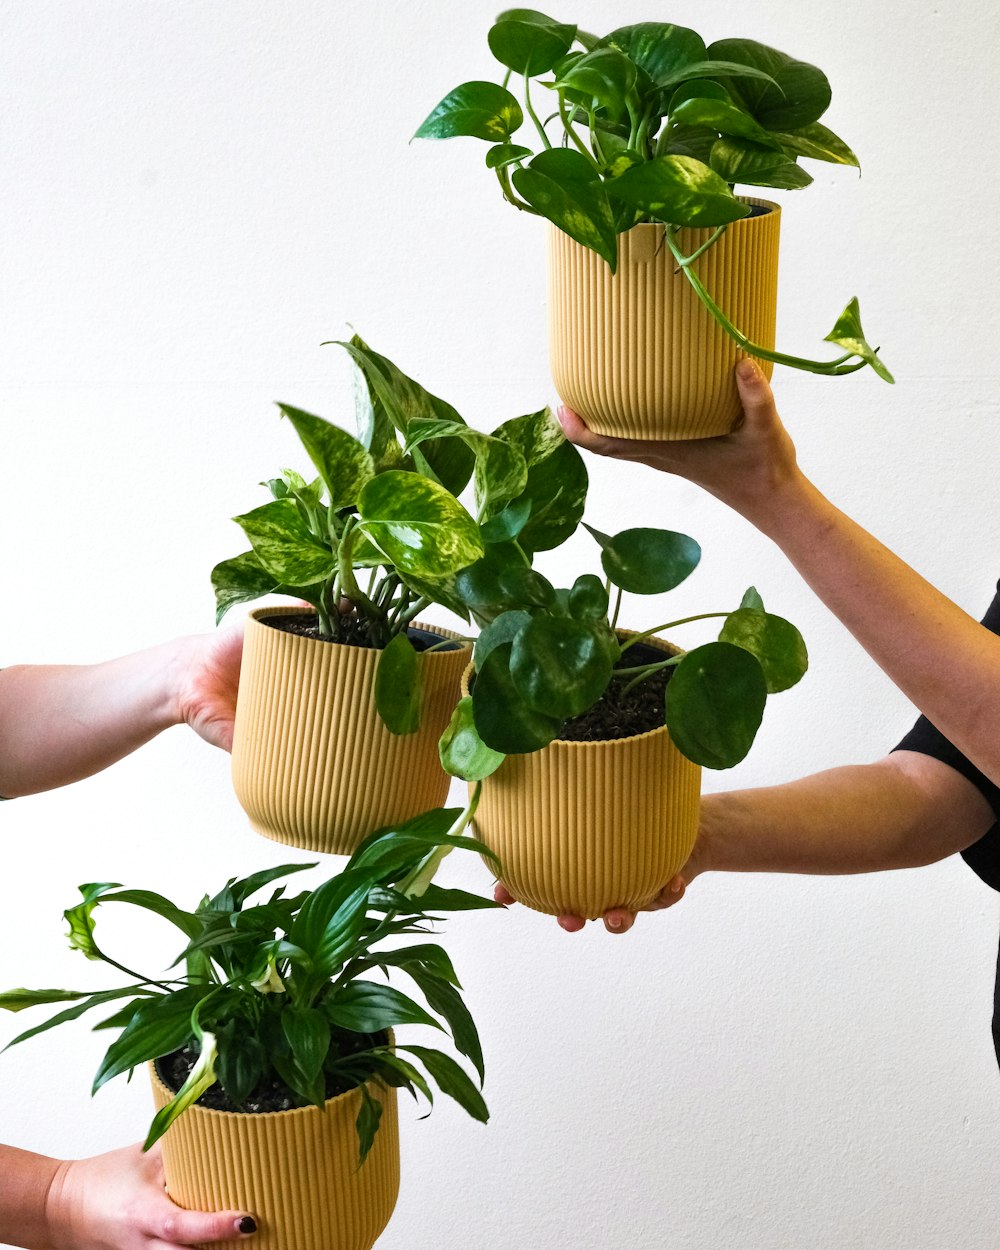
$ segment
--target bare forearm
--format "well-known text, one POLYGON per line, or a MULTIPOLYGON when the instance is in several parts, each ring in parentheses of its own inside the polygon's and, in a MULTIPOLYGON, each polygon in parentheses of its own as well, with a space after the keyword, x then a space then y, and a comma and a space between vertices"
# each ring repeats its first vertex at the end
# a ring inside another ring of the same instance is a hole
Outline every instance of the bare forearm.
POLYGON ((1000 641, 829 501, 805 479, 798 476, 773 497, 747 509, 748 518, 773 539, 811 587, 908 698, 984 773, 1000 782, 1000 641))
POLYGON ((34 793, 81 779, 117 761, 181 718, 174 675, 182 642, 174 642, 101 664, 77 666, 17 666, 0 671, 0 794, 10 797, 34 793))
POLYGON ((939 760, 900 751, 875 764, 832 769, 784 785, 704 796, 697 870, 777 872, 836 875, 920 866, 942 859, 971 845, 991 827, 995 819, 987 801, 971 783, 939 760))
POLYGON ((61 1165, 57 1160, 0 1144, 0 1241, 32 1250, 53 1250, 54 1243, 50 1235, 46 1214, 46 1207, 48 1195, 61 1165))

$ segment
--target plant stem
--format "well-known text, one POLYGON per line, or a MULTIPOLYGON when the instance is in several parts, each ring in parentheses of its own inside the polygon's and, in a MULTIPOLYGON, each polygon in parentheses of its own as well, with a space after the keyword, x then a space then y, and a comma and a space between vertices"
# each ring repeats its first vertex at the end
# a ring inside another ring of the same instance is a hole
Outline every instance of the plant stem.
POLYGON ((678 247, 676 240, 677 227, 668 225, 666 229, 666 239, 674 258, 705 308, 724 331, 745 351, 750 355, 801 370, 828 376, 840 376, 855 372, 864 367, 868 363, 863 359, 852 365, 843 364, 856 354, 850 352, 830 362, 814 361, 777 352, 754 343, 736 327, 714 301, 704 285, 691 268, 692 257, 685 257, 678 247))
POLYGON ((680 663, 683 656, 675 656, 658 663, 633 669, 622 669, 616 670, 616 675, 624 675, 630 673, 638 674, 621 691, 622 696, 628 694, 633 688, 655 672, 674 666, 680 663))
POLYGON ((622 652, 661 631, 699 620, 725 617, 729 616, 730 612, 715 612, 694 615, 665 623, 629 637, 621 646, 622 652))
POLYGON ((623 591, 621 587, 618 587, 615 605, 611 623, 611 628, 614 629, 617 625, 620 609, 622 603, 623 591))
POLYGON ((566 112, 565 98, 563 92, 558 92, 559 110, 560 119, 567 135, 598 173, 602 172, 599 164, 575 130, 566 112))
POLYGON ((418 614, 431 604, 432 600, 425 597, 419 597, 401 614, 397 615, 394 624, 394 632, 402 632, 418 614))
POLYGON ((516 195, 511 185, 508 166, 500 166, 495 170, 505 199, 521 211, 525 211, 535 215, 539 215, 533 207, 516 195))
POLYGON ((549 139, 543 125, 538 117, 532 104, 530 90, 530 77, 526 70, 523 77, 526 111, 534 124, 543 144, 546 149, 551 149, 553 145, 549 139))

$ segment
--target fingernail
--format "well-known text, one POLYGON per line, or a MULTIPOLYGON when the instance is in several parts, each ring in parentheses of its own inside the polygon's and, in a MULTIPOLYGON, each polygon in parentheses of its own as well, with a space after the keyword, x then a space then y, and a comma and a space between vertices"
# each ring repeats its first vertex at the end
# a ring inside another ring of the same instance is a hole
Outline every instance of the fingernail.
POLYGON ((670 892, 673 894, 678 894, 682 892, 683 886, 683 882, 675 881, 670 888, 670 892))
POLYGON ((622 926, 622 921, 620 917, 613 917, 608 919, 607 924, 610 929, 617 931, 621 930, 622 926))
POLYGON ((755 362, 749 358, 744 358, 737 366, 737 373, 740 378, 745 381, 753 381, 759 378, 760 372, 755 362))
POLYGON ((237 1220, 237 1229, 240 1234, 245 1235, 253 1234, 257 1232, 257 1224, 255 1220, 252 1216, 246 1215, 237 1220))

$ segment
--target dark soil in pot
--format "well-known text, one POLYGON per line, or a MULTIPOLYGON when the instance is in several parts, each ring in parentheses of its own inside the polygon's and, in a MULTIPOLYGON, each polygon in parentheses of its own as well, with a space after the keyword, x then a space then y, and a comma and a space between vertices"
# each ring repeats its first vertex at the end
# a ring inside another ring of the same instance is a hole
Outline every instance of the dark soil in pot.
MULTIPOLYGON (((196 1105, 222 1111, 241 1113, 262 1113, 284 1111, 307 1105, 273 1071, 252 1090, 244 1105, 237 1105, 229 1098, 219 1082, 212 1086, 197 1100, 196 1105)), ((160 1078, 169 1089, 178 1093, 199 1058, 199 1052, 195 1046, 186 1046, 155 1061, 155 1068, 160 1078)), ((340 1057, 388 1044, 387 1034, 369 1035, 353 1033, 344 1033, 337 1037, 337 1052, 340 1057)), ((328 1099, 344 1093, 357 1086, 357 1081, 326 1073, 326 1095, 328 1099)))
MULTIPOLYGON (((369 636, 369 622, 362 618, 352 616, 342 618, 343 637, 337 638, 321 633, 317 616, 299 613, 269 615, 262 618, 260 623, 279 630, 319 641, 343 644, 375 649, 381 649, 369 636)), ((437 643, 445 642, 443 636, 432 631, 409 627, 406 634, 417 652, 421 652, 437 643)), ((444 646, 440 646, 437 650, 456 650, 460 644, 448 640, 444 646)))
MULTIPOLYGON (((667 668, 653 672, 624 695, 624 689, 635 675, 613 678, 601 699, 584 713, 566 722, 559 736, 560 740, 576 742, 605 741, 627 738, 662 727, 665 719, 664 701, 666 687, 674 670, 667 668)), ((619 662, 618 667, 632 667, 669 658, 663 650, 635 643, 619 662)))

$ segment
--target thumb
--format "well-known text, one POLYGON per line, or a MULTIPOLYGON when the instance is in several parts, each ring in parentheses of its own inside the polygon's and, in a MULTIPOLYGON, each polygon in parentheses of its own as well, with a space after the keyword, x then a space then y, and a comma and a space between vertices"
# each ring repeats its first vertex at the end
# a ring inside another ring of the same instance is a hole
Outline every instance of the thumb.
POLYGON ((747 423, 758 426, 763 423, 774 420, 776 416, 774 397, 767 379, 757 363, 749 358, 743 358, 736 367, 736 380, 747 423))
POLYGON ((190 1246, 199 1243, 225 1242, 243 1239, 256 1232, 258 1227, 256 1219, 248 1214, 234 1211, 208 1213, 183 1210, 166 1199, 167 1207, 150 1221, 152 1234, 169 1245, 190 1246))

